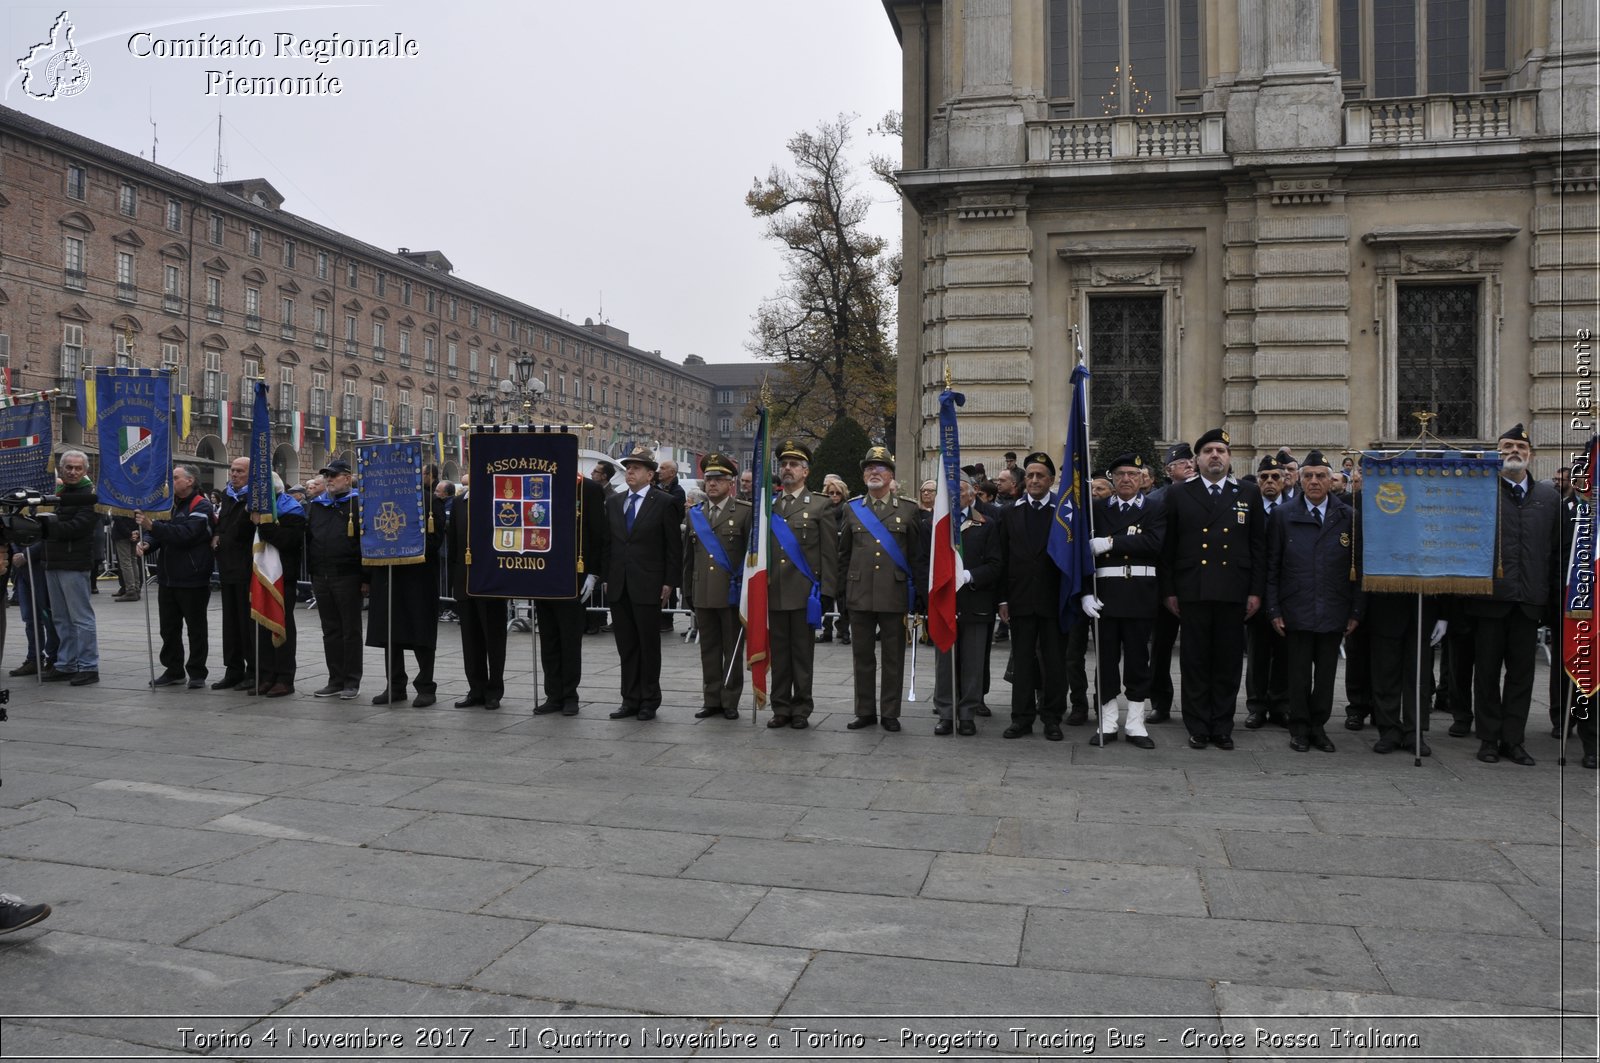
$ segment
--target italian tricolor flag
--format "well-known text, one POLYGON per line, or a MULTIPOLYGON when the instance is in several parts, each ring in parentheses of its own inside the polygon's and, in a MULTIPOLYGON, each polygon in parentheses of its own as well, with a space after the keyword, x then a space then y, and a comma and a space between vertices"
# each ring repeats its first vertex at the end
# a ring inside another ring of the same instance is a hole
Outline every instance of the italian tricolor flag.
MULTIPOLYGON (((285 578, 280 554, 276 547, 262 540, 258 526, 253 547, 253 567, 250 597, 252 619, 270 632, 272 644, 277 647, 284 643, 286 636, 285 578)), ((277 516, 277 498, 273 497, 270 519, 275 521, 277 516)), ((264 513, 263 520, 269 519, 264 513)))

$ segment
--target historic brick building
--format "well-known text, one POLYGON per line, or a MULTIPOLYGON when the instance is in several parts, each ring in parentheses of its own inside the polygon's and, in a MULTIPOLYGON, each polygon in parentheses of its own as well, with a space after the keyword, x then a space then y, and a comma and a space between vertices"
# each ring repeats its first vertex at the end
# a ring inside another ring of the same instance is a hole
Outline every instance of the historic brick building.
POLYGON ((579 442, 592 450, 621 435, 657 439, 697 452, 711 442, 710 387, 703 379, 655 352, 632 347, 627 333, 603 323, 579 325, 454 276, 442 252, 386 251, 283 211, 283 197, 264 179, 206 183, 0 106, 0 357, 17 391, 62 387, 55 434, 59 443, 85 443, 70 397, 84 365, 172 366, 179 391, 194 396, 191 436, 174 445, 179 456, 214 471, 247 452, 254 378, 264 376, 271 389, 276 449, 274 465, 291 480, 309 474, 335 453, 350 454, 357 421, 372 434, 444 433, 447 476, 458 471, 457 429, 469 421, 474 397, 490 393, 528 357, 542 394, 534 409, 541 422, 594 423, 579 442), (306 415, 305 444, 298 451, 289 426, 296 409, 306 415), (222 432, 223 401, 231 402, 231 433, 222 432), (338 440, 325 439, 328 415, 337 417, 338 440))
POLYGON ((970 400, 962 413, 964 445, 976 459, 1031 446, 1060 447, 1065 431, 1068 378, 1080 342, 1093 375, 1091 423, 1118 399, 1139 407, 1158 440, 1190 439, 1217 423, 1230 430, 1240 468, 1260 449, 1394 445, 1416 438, 1415 410, 1437 412, 1437 432, 1458 444, 1492 441, 1505 425, 1527 420, 1537 445, 1559 453, 1583 394, 1573 342, 1597 322, 1596 4, 1581 0, 884 0, 903 51, 905 262, 900 304, 900 388, 907 411, 897 440, 903 453, 930 453, 938 382, 947 363, 970 400))

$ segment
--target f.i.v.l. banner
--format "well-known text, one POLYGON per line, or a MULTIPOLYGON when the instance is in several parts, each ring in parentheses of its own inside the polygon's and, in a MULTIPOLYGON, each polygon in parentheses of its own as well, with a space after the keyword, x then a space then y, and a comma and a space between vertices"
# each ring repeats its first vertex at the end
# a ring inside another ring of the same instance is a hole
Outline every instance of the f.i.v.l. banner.
POLYGON ((159 512, 171 508, 171 372, 163 369, 105 368, 96 370, 85 385, 92 390, 96 422, 95 429, 101 456, 97 489, 101 503, 113 513, 127 515, 135 511, 159 512))
POLYGON ((1363 456, 1362 553, 1363 586, 1366 590, 1458 594, 1492 594, 1496 555, 1496 526, 1500 462, 1498 456, 1446 453, 1437 455, 1363 456))
POLYGON ((468 448, 471 478, 468 505, 467 592, 472 596, 498 598, 571 598, 578 592, 577 525, 578 440, 574 434, 510 429, 478 431, 471 434, 468 448))
POLYGON ((417 440, 388 443, 363 443, 357 446, 357 461, 360 480, 360 545, 363 564, 376 566, 417 564, 425 561, 426 510, 423 501, 423 447, 417 440))
POLYGON ((0 493, 26 489, 51 493, 51 476, 49 462, 52 449, 51 402, 46 400, 20 403, 0 408, 0 493))

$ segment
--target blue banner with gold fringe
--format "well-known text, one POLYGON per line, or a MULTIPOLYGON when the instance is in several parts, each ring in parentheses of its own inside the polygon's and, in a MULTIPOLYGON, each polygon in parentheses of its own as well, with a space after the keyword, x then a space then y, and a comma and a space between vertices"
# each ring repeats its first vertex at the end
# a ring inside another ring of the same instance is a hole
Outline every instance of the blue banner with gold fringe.
POLYGON ((578 592, 577 549, 578 449, 577 436, 564 432, 484 428, 469 435, 470 489, 468 495, 467 593, 478 598, 572 598, 578 592))
POLYGON ((1378 591, 1475 594, 1492 593, 1496 562, 1496 528, 1500 463, 1498 456, 1454 452, 1431 455, 1404 454, 1392 457, 1362 456, 1361 527, 1364 589, 1378 591))
POLYGON ((50 400, 17 403, 0 408, 0 492, 10 492, 20 489, 38 490, 47 494, 52 493, 52 481, 49 465, 53 444, 50 400))
POLYGON ((96 485, 101 503, 113 513, 127 515, 135 511, 161 512, 171 507, 171 472, 173 465, 171 442, 171 371, 159 369, 129 368, 96 368, 84 385, 92 402, 95 434, 100 450, 100 470, 96 485))
POLYGON ((416 564, 425 561, 426 511, 423 500, 423 465, 424 447, 420 441, 360 443, 356 448, 361 501, 360 544, 363 564, 376 566, 416 564))

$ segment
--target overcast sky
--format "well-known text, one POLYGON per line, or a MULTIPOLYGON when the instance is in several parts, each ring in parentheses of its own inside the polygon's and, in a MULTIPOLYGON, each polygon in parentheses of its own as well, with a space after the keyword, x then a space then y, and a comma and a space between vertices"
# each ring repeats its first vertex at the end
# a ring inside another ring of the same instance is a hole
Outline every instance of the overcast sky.
MULTIPOLYGON (((639 346, 678 360, 693 352, 712 362, 746 360, 752 314, 781 285, 782 263, 742 201, 753 179, 788 161, 785 140, 841 113, 858 113, 856 154, 898 152, 898 145, 867 133, 886 111, 899 108, 899 46, 878 0, 816 0, 780 5, 748 0, 452 0, 382 0, 365 4, 71 3, 74 43, 91 70, 88 87, 71 98, 33 100, 22 89, 15 61, 46 39, 63 6, 8 2, 5 7, 6 106, 149 159, 155 117, 156 162, 211 181, 221 110, 224 180, 265 177, 285 196, 285 209, 384 248, 441 249, 462 277, 578 322, 601 313, 639 346), (281 33, 294 39, 400 38, 416 42, 414 57, 313 59, 277 54, 281 33), (227 72, 238 78, 338 77, 341 94, 267 98, 225 93, 227 72), (259 43, 262 55, 185 58, 150 54, 176 38, 192 48, 201 36, 259 43)), ((900 231, 893 191, 864 176, 861 187, 878 203, 871 228, 893 240, 900 231)))

